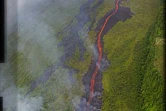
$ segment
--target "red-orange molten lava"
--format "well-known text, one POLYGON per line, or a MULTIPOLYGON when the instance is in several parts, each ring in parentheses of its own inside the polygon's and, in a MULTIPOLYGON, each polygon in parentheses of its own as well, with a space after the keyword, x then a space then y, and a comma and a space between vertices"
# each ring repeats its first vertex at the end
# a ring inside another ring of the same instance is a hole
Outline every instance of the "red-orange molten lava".
POLYGON ((97 64, 94 72, 93 73, 90 86, 90 95, 88 100, 88 104, 90 104, 91 103, 94 92, 94 90, 95 78, 100 67, 102 56, 102 52, 101 39, 101 35, 108 21, 117 11, 119 7, 118 3, 119 3, 120 0, 117 0, 115 4, 115 8, 114 12, 107 17, 98 35, 97 40, 97 46, 99 53, 97 64))

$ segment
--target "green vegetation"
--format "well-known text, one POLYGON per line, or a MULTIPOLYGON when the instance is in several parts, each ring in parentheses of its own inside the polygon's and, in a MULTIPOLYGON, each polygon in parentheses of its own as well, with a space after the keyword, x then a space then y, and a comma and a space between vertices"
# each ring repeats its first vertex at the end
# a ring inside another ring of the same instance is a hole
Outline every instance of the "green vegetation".
MULTIPOLYGON (((162 30, 157 29, 159 26, 153 25, 158 13, 161 12, 161 5, 159 9, 159 1, 156 0, 152 1, 148 0, 146 1, 142 0, 140 1, 131 1, 127 3, 125 2, 122 3, 122 6, 127 6, 131 8, 131 11, 135 13, 133 17, 124 22, 118 22, 104 37, 104 51, 107 55, 108 60, 111 61, 111 65, 103 74, 103 80, 102 80, 104 88, 103 97, 102 95, 103 102, 102 111, 131 111, 129 110, 139 111, 143 110, 148 111, 155 111, 157 110, 162 111, 163 105, 163 79, 161 75, 154 65, 154 56, 157 56, 158 49, 154 46, 157 34, 152 33, 157 30, 158 34, 162 35, 162 30)), ((107 10, 108 6, 107 8, 103 8, 98 12, 100 17, 111 9, 107 10)), ((160 25, 164 22, 157 20, 160 25)), ((160 66, 157 66, 161 68, 161 62, 160 66)), ((160 52, 163 52, 161 49, 160 52)), ((163 15, 158 15, 161 16, 163 15)))
POLYGON ((97 25, 99 19, 103 17, 104 17, 104 16, 106 13, 107 12, 114 8, 114 0, 106 0, 102 3, 104 4, 101 4, 97 10, 96 9, 97 13, 96 15, 97 15, 95 24, 94 24, 92 29, 95 29, 97 25))
POLYGON ((25 66, 26 67, 28 66, 28 62, 26 58, 25 60, 25 57, 23 53, 19 52, 18 52, 12 55, 12 57, 13 63, 12 61, 13 65, 12 63, 14 71, 14 77, 16 84, 18 87, 22 87, 26 84, 32 80, 32 78, 31 74, 28 74, 30 73, 26 70, 25 66), (24 66, 21 68, 19 67, 24 66))
POLYGON ((145 69, 141 71, 141 73, 143 76, 143 78, 141 90, 141 96, 143 100, 143 105, 142 109, 143 109, 146 111, 164 111, 164 81, 163 76, 162 76, 164 72, 163 63, 163 51, 165 51, 161 49, 163 49, 163 44, 158 46, 159 45, 155 43, 159 41, 156 41, 157 37, 161 37, 162 38, 164 37, 163 34, 164 29, 163 24, 164 24, 163 17, 163 10, 161 10, 162 6, 160 6, 159 14, 157 20, 152 27, 149 32, 147 38, 146 48, 143 50, 147 52, 148 51, 144 56, 146 59, 146 60, 142 66, 143 69, 145 69), (155 67, 154 62, 160 64, 159 67, 157 64, 155 67), (160 61, 155 61, 155 59, 160 59, 160 61), (160 50, 158 49, 161 48, 160 50))
POLYGON ((159 10, 159 14, 157 19, 159 20, 156 21, 156 25, 155 38, 156 36, 155 41, 155 58, 154 65, 163 76, 164 74, 164 66, 163 68, 164 62, 164 48, 165 42, 164 44, 165 40, 165 37, 163 36, 164 34, 165 29, 164 24, 164 15, 165 17, 164 12, 164 7, 162 6, 160 6, 159 10))
POLYGON ((79 0, 77 1, 67 1, 64 3, 61 1, 56 1, 56 3, 51 4, 47 9, 43 10, 43 14, 42 18, 47 24, 53 28, 55 32, 60 32, 65 26, 71 22, 71 20, 73 20, 75 15, 79 12, 79 9, 82 4, 86 2, 86 0, 79 0))
POLYGON ((96 39, 97 33, 96 35, 95 31, 89 31, 88 34, 89 35, 88 39, 90 43, 95 44, 96 42, 97 37, 96 39))
POLYGON ((88 52, 90 51, 86 51, 84 54, 84 58, 83 56, 84 60, 80 60, 80 53, 78 49, 78 47, 77 47, 75 52, 72 58, 68 58, 70 59, 67 61, 66 60, 66 65, 67 65, 71 68, 76 69, 74 70, 78 70, 78 73, 76 75, 77 80, 78 80, 80 85, 82 85, 82 77, 85 72, 87 72, 91 62, 91 53, 88 52))
MULTIPOLYGON (((19 51, 14 52, 11 57, 10 59, 13 72, 13 76, 16 84, 18 88, 28 87, 29 88, 30 83, 34 80, 38 78, 39 76, 43 74, 44 70, 45 67, 49 67, 53 62, 54 61, 49 59, 51 58, 47 58, 46 53, 45 55, 42 51, 42 47, 41 47, 38 45, 35 46, 37 47, 33 47, 32 52, 30 53, 28 53, 29 49, 28 49, 29 47, 28 46, 25 48, 24 49, 25 52, 19 51), (39 57, 34 57, 34 55, 29 55, 34 51, 33 49, 37 49, 38 51, 39 52, 35 55, 39 57), (41 61, 40 58, 43 58, 41 61), (31 58, 29 57, 32 56, 31 58)), ((33 44, 32 41, 31 43, 33 44)), ((28 42, 27 43, 28 45, 28 42)))

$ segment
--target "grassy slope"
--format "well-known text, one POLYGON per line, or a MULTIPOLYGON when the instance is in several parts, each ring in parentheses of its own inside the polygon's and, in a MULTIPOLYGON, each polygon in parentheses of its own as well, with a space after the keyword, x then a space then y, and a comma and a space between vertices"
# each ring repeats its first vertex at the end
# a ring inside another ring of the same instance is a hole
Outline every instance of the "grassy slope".
MULTIPOLYGON (((104 72, 103 77, 103 87, 104 85, 103 99, 104 105, 103 103, 102 111, 118 111, 141 110, 141 105, 142 107, 140 96, 140 92, 142 76, 138 74, 138 73, 140 69, 141 63, 138 59, 143 60, 142 56, 144 47, 143 45, 144 43, 144 39, 147 33, 150 26, 154 21, 158 12, 159 5, 159 1, 155 0, 153 1, 147 0, 145 1, 143 0, 138 1, 131 1, 127 3, 124 2, 122 5, 125 5, 130 7, 132 12, 136 13, 133 17, 125 22, 120 22, 109 31, 107 35, 104 36, 104 51, 107 55, 108 59, 112 63, 110 67, 104 72)), ((109 8, 101 8, 102 10, 98 12, 102 14, 104 15, 107 12, 109 8)))
POLYGON ((146 47, 144 50, 144 51, 148 50, 149 51, 146 56, 146 60, 143 65, 142 67, 145 68, 144 73, 142 72, 144 75, 144 77, 142 83, 141 91, 141 96, 143 99, 143 104, 144 102, 142 109, 146 110, 147 111, 164 111, 164 95, 163 91, 164 87, 163 70, 164 72, 163 61, 164 56, 163 54, 164 50, 163 49, 164 44, 158 42, 158 39, 165 39, 163 35, 164 29, 163 24, 164 26, 163 13, 163 7, 161 6, 160 5, 159 12, 156 22, 152 25, 151 31, 150 29, 148 36, 147 37, 148 44, 147 42, 146 47))
POLYGON ((156 28, 156 32, 155 47, 156 45, 155 49, 156 47, 155 54, 155 58, 154 65, 163 76, 164 72, 164 68, 163 66, 164 62, 163 60, 164 58, 164 54, 163 49, 164 51, 164 45, 165 37, 163 36, 164 34, 164 29, 163 31, 164 25, 164 19, 163 15, 165 14, 163 14, 164 8, 162 7, 160 7, 160 14, 159 14, 157 23, 155 23, 159 26, 156 28))

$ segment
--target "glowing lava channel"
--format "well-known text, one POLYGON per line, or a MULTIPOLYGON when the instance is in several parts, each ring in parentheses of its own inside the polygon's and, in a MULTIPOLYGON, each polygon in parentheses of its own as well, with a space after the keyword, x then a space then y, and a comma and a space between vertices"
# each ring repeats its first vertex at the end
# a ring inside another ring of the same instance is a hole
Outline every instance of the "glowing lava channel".
POLYGON ((92 75, 92 77, 90 87, 90 93, 88 101, 88 105, 89 104, 91 103, 94 92, 94 88, 95 80, 98 70, 99 70, 102 58, 102 52, 101 39, 101 35, 109 19, 118 11, 119 5, 118 4, 120 0, 117 0, 115 4, 116 7, 115 8, 114 12, 107 17, 98 35, 97 40, 97 46, 99 53, 98 59, 95 70, 92 75))

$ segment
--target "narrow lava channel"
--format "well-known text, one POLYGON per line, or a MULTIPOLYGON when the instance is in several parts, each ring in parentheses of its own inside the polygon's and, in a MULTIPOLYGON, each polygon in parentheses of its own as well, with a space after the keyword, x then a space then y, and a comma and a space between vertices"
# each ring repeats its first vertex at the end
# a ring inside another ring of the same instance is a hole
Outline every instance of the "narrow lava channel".
POLYGON ((102 71, 106 69, 109 65, 109 63, 106 59, 106 57, 103 53, 103 42, 102 38, 117 22, 122 21, 124 22, 125 21, 129 18, 131 18, 133 14, 128 7, 122 7, 119 5, 122 0, 116 0, 115 5, 115 9, 109 12, 101 19, 99 21, 97 28, 95 29, 98 33, 97 37, 96 46, 97 57, 94 56, 92 60, 92 62, 88 72, 84 75, 83 80, 83 82, 86 94, 85 94, 81 100, 80 106, 78 110, 77 108, 77 111, 98 111, 100 110, 102 105, 102 101, 101 97, 103 89, 102 86, 102 71))

